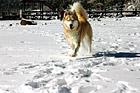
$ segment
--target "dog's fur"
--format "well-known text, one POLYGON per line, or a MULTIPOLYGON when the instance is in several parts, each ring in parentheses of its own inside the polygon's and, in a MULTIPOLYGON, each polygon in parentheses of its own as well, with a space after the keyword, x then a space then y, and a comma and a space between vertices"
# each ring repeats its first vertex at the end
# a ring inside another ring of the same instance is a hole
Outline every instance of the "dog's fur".
POLYGON ((71 9, 70 10, 65 12, 64 15, 63 22, 63 26, 65 31, 65 35, 66 39, 70 45, 73 51, 72 56, 73 57, 75 57, 76 56, 79 49, 81 43, 84 47, 83 41, 84 37, 88 45, 88 50, 89 54, 91 52, 92 36, 92 29, 88 21, 86 20, 88 19, 87 14, 85 10, 81 5, 81 4, 77 2, 75 3, 71 6, 70 5, 71 9))

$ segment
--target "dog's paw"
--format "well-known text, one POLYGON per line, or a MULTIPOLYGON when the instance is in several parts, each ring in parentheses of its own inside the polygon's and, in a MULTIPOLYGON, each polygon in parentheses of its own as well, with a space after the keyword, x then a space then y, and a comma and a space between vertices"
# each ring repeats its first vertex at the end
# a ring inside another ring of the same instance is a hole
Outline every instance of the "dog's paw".
POLYGON ((71 57, 76 57, 78 55, 76 54, 72 54, 71 57))
POLYGON ((77 57, 75 55, 71 55, 71 57, 77 57))

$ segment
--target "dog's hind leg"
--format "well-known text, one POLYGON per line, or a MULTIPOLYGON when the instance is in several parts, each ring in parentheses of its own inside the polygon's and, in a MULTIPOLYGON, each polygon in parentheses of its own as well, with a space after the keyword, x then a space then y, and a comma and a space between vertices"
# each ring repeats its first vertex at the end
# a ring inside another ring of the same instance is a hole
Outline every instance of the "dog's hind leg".
POLYGON ((81 44, 82 48, 85 48, 84 41, 82 41, 81 44))
POLYGON ((91 53, 91 49, 92 39, 92 35, 91 35, 87 33, 85 37, 86 43, 87 41, 88 49, 88 53, 91 53))

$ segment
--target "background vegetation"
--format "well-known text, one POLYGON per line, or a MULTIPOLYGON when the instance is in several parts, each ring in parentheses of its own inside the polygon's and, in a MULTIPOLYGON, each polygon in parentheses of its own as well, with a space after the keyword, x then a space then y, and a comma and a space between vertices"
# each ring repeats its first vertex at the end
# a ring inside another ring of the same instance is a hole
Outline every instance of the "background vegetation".
MULTIPOLYGON (((126 8, 130 5, 132 5, 136 7, 134 8, 140 9, 140 0, 45 0, 44 5, 47 5, 45 6, 44 6, 44 10, 57 10, 55 9, 59 10, 68 8, 69 4, 71 4, 76 1, 80 1, 81 3, 84 7, 84 8, 88 9, 92 10, 91 9, 95 10, 95 9, 97 10, 106 9, 104 8, 109 9, 120 9, 121 7, 125 9, 126 8)), ((0 0, 0 11, 19 11, 22 7, 23 9, 23 5, 20 0, 0 0)), ((39 3, 27 3, 26 6, 26 8, 30 10, 34 10, 39 9, 40 5, 39 3)))

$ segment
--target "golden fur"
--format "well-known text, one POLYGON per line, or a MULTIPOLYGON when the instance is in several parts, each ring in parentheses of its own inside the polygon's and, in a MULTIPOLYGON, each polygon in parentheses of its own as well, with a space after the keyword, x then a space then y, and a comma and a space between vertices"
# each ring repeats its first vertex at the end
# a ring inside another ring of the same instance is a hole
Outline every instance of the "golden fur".
POLYGON ((83 7, 82 7, 80 3, 77 2, 73 4, 74 5, 69 7, 71 7, 70 11, 66 11, 64 14, 63 22, 63 26, 65 31, 65 35, 66 39, 70 45, 73 51, 72 56, 73 57, 75 57, 76 56, 79 49, 81 42, 84 47, 83 41, 84 37, 88 45, 88 50, 90 54, 91 50, 92 36, 92 29, 88 21, 86 20, 88 19, 87 14, 83 7))

